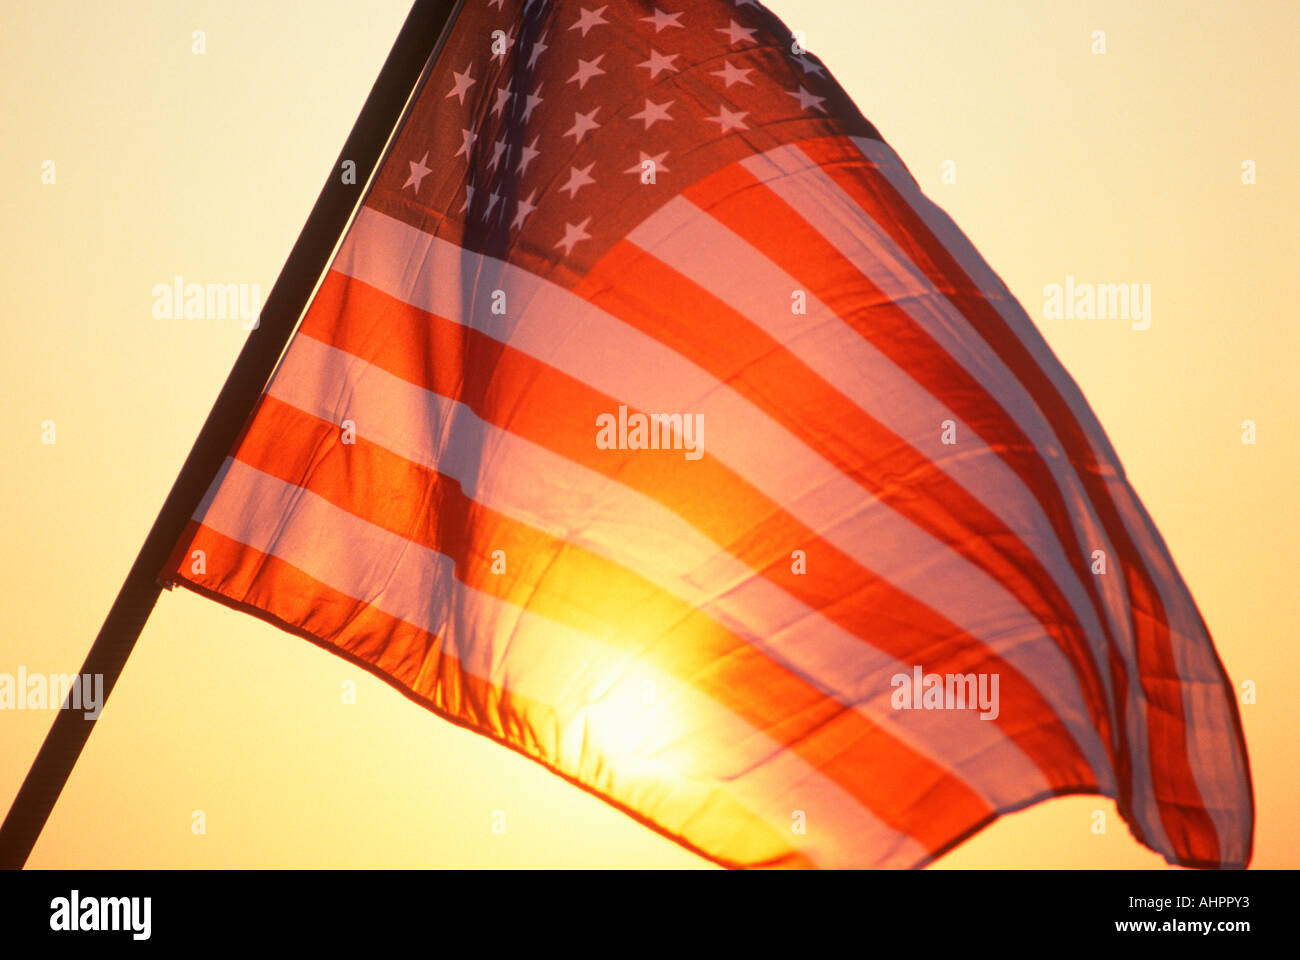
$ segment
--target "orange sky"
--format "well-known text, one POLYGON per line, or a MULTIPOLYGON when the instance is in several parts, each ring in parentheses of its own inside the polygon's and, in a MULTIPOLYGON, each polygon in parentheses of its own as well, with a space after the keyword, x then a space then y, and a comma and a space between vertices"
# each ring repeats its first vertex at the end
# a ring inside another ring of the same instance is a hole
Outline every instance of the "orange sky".
MULTIPOLYGON (((776 0, 770 4, 826 63, 935 200, 949 212, 1022 301, 1092 404, 1197 599, 1234 683, 1255 682, 1258 703, 1242 706, 1258 803, 1255 867, 1300 867, 1297 660, 1295 477, 1300 474, 1295 275, 1299 88, 1292 49, 1300 15, 1294 2, 1115 2, 776 0), (1152 284, 1152 325, 1138 332, 1122 321, 1044 320, 1043 288, 1066 279, 1152 284), (1256 423, 1257 443, 1241 443, 1241 423, 1256 423), (1094 30, 1105 30, 1106 54, 1093 54, 1094 30), (1242 183, 1244 162, 1253 161, 1257 183, 1242 183)), ((243 340, 239 322, 156 320, 151 288, 178 275, 197 281, 272 284, 406 13, 407 1, 337 2, 120 2, 105 6, 57 0, 9 5, 0 60, 0 173, 4 180, 0 304, 5 344, 0 363, 8 426, 0 454, 2 566, 0 672, 70 673, 79 665, 243 340), (204 30, 207 53, 192 54, 193 30, 204 30), (44 161, 55 161, 56 183, 41 183, 44 161), (45 421, 54 421, 56 443, 41 443, 45 421)), ((33 856, 32 866, 709 866, 698 858, 518 755, 429 715, 374 678, 303 641, 181 590, 163 597, 33 856)), ((938 867, 1009 866, 1157 867, 1164 862, 1133 840, 1108 799, 1076 796, 1006 817, 942 860, 938 867), (1107 814, 1106 834, 1092 833, 1094 810, 1107 814)), ((0 805, 8 806, 52 718, 48 712, 0 712, 0 805)))

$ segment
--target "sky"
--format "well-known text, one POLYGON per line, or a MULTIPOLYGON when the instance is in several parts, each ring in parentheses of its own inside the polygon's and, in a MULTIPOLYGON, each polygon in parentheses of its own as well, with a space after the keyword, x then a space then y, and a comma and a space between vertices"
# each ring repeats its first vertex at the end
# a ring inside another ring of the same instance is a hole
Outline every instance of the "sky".
MULTIPOLYGON (((1024 0, 773 0, 768 4, 826 64, 933 199, 952 216, 1020 300, 1090 401, 1199 605, 1234 684, 1255 694, 1242 708, 1258 803, 1254 868, 1300 867, 1300 723, 1295 478, 1300 472, 1296 275, 1300 82, 1293 55, 1300 7, 1289 0, 1147 2, 1024 0), (1076 282, 1151 284, 1151 325, 1050 316, 1044 288, 1076 282)), ((8 425, 0 449, 0 673, 72 673, 79 666, 247 334, 237 321, 159 319, 152 312, 157 283, 255 283, 268 293, 407 13, 407 0, 260 2, 5 0, 0 48, 0 275, 0 392, 8 425)), ((163 595, 29 862, 34 867, 708 867, 712 865, 518 754, 425 712, 379 680, 302 640, 180 589, 163 595)), ((1108 799, 1060 798, 1003 818, 940 860, 933 868, 1006 867, 1160 868, 1165 861, 1135 842, 1108 799)), ((54 716, 49 710, 0 711, 0 808, 8 807, 54 716)))

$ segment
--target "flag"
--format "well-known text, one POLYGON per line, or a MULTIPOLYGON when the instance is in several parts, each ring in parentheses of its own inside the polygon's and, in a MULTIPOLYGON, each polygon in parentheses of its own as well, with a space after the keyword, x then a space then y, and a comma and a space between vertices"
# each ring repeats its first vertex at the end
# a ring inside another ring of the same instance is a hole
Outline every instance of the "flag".
POLYGON ((1060 794, 1111 796, 1137 839, 1176 864, 1241 867, 1249 860, 1253 814, 1247 759, 1233 691, 1194 603, 1090 408, 1013 296, 799 39, 755 0, 494 0, 464 5, 431 62, 373 181, 259 404, 163 570, 163 577, 261 617, 371 670, 429 709, 519 751, 718 864, 741 867, 911 867, 925 865, 1002 814, 1060 794))

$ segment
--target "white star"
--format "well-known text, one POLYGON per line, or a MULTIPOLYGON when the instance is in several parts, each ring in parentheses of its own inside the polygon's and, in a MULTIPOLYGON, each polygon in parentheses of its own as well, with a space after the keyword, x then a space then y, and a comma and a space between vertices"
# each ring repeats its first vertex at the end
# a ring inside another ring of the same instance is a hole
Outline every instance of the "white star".
POLYGON ((580 143, 584 135, 591 130, 598 128, 601 124, 594 122, 594 116, 599 111, 599 107, 593 108, 587 115, 575 111, 575 123, 563 136, 575 135, 575 143, 580 143))
POLYGON ((472 202, 473 196, 476 188, 471 184, 466 184, 466 198, 460 210, 462 212, 467 211, 472 202))
POLYGON ((493 209, 500 200, 500 195, 498 191, 493 191, 490 195, 489 203, 483 213, 481 219, 486 222, 490 220, 493 209))
POLYGON ((682 12, 668 13, 656 7, 654 14, 648 17, 641 18, 642 22, 650 22, 654 24, 656 33, 657 33, 668 27, 675 27, 684 28, 678 20, 682 12))
POLYGON ((729 129, 749 129, 744 120, 748 113, 747 111, 731 112, 724 106, 720 106, 720 114, 716 117, 705 118, 721 124, 721 131, 724 135, 729 129))
POLYGON ((602 16, 608 6, 603 6, 598 9, 593 11, 584 8, 581 12, 579 20, 574 25, 570 27, 570 31, 581 28, 584 39, 592 27, 609 23, 602 16))
POLYGON ((522 122, 527 123, 536 107, 542 103, 544 98, 537 95, 542 85, 540 81, 533 94, 527 95, 525 108, 522 115, 522 122))
POLYGON ((806 74, 810 73, 819 76, 825 76, 825 72, 824 68, 808 59, 806 56, 796 56, 792 58, 803 70, 806 74))
POLYGON ((797 92, 791 91, 786 91, 786 95, 799 100, 801 107, 805 110, 814 109, 826 113, 822 105, 827 98, 819 97, 814 95, 801 85, 797 92))
POLYGON ((577 81, 581 90, 585 87, 585 83, 594 76, 603 74, 606 72, 598 66, 605 54, 601 53, 596 59, 589 61, 579 58, 577 72, 569 79, 569 83, 577 81))
POLYGON ((408 161, 410 168, 410 174, 407 180, 403 185, 403 190, 408 186, 414 186, 414 190, 418 194, 422 180, 426 176, 431 172, 431 168, 429 168, 425 165, 428 158, 428 152, 426 151, 423 157, 417 162, 408 161))
POLYGON ((667 70, 673 72, 679 70, 672 64, 679 54, 662 55, 652 48, 650 52, 650 59, 637 65, 650 70, 652 80, 657 78, 659 72, 667 70))
POLYGON ((590 224, 592 218, 588 217, 579 224, 566 224, 564 238, 556 244, 555 248, 565 248, 566 256, 571 255, 574 246, 583 240, 591 238, 585 228, 590 224))
POLYGON ((548 49, 548 44, 545 43, 545 39, 549 35, 549 31, 536 41, 531 48, 528 63, 528 68, 532 69, 541 53, 548 49))
POLYGON ((527 169, 533 160, 539 155, 540 151, 536 149, 536 145, 541 135, 535 136, 531 145, 521 147, 521 155, 516 167, 516 172, 521 175, 526 174, 527 169))
POLYGON ((502 138, 494 143, 493 155, 487 165, 489 171, 494 170, 507 148, 507 141, 504 134, 502 138))
POLYGON ((735 45, 743 40, 751 42, 755 41, 754 35, 757 29, 751 28, 744 28, 733 19, 729 21, 729 26, 725 28, 717 28, 716 32, 727 34, 731 45, 735 45))
POLYGON ((500 114, 504 109, 506 105, 514 96, 512 84, 508 84, 506 87, 500 88, 496 91, 496 102, 490 113, 495 116, 500 114))
POLYGON ((647 98, 645 102, 645 108, 640 113, 631 115, 629 119, 643 119, 647 130, 658 120, 669 120, 673 119, 668 112, 668 108, 676 101, 669 101, 663 104, 656 104, 647 98))
POLYGON ((749 85, 754 85, 748 79, 748 74, 752 72, 752 68, 737 68, 729 62, 725 62, 722 70, 714 72, 710 75, 723 77, 727 88, 730 88, 734 83, 738 82, 749 85))
POLYGON ((576 167, 571 167, 571 174, 568 182, 558 189, 562 191, 569 191, 571 199, 576 198, 576 193, 584 186, 595 183, 595 180, 588 175, 594 166, 594 162, 581 171, 576 167))
POLYGON ((446 95, 446 99, 456 95, 460 104, 464 105, 464 95, 473 84, 477 82, 471 75, 472 63, 464 73, 453 71, 454 81, 453 89, 446 95))
POLYGON ((462 132, 463 141, 461 147, 453 157, 458 157, 463 154, 468 156, 471 148, 477 138, 477 133, 469 129, 463 129, 462 132))
POLYGON ((498 8, 498 9, 502 9, 503 0, 489 0, 489 4, 498 8))
POLYGON ((527 218, 536 208, 535 200, 538 191, 535 188, 527 199, 522 199, 517 201, 517 208, 515 217, 511 225, 511 229, 519 229, 527 218))
POLYGON ((669 153, 666 151, 656 156, 652 156, 642 151, 638 151, 640 155, 640 160, 632 167, 623 172, 627 174, 634 174, 641 175, 644 171, 644 164, 647 162, 653 162, 656 173, 663 172, 670 172, 668 168, 664 165, 664 160, 669 153))

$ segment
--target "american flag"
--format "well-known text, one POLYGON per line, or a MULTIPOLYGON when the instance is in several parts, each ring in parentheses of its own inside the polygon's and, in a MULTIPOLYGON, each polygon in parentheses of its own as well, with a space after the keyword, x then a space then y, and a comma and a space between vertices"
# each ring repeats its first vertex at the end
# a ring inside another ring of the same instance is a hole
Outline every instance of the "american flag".
POLYGON ((1246 753, 1232 688, 1194 603, 1086 401, 1012 295, 810 52, 757 0, 495 0, 464 4, 429 67, 366 197, 257 408, 162 575, 295 632, 373 671, 428 708, 517 750, 724 866, 924 866, 997 817, 1058 794, 1097 793, 1113 798, 1136 838, 1177 864, 1242 866, 1250 858, 1253 812, 1246 753))

